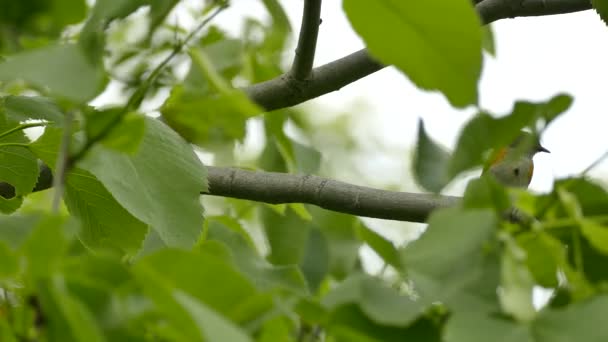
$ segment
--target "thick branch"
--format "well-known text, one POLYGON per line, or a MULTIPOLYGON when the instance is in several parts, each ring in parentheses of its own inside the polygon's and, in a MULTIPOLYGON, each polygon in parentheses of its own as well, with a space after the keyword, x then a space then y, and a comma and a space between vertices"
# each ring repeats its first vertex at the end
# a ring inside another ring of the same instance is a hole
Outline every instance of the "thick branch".
POLYGON ((209 195, 237 198, 274 204, 285 203, 303 203, 312 204, 330 210, 360 216, 414 222, 424 222, 430 213, 436 209, 455 205, 461 198, 448 196, 388 191, 360 186, 311 175, 299 175, 270 172, 255 172, 232 168, 208 167, 209 195))
POLYGON ((250 86, 244 89, 247 95, 256 103, 268 111, 292 106, 334 91, 385 67, 368 55, 367 50, 363 49, 352 54, 314 69, 310 77, 305 80, 297 80, 288 73, 277 78, 250 86))
MULTIPOLYGON (((364 49, 312 70, 310 77, 306 80, 298 80, 289 73, 280 76, 271 80, 252 85, 243 89, 252 101, 269 111, 281 108, 289 107, 337 90, 353 82, 377 71, 386 66, 375 60, 364 49)), ((559 14, 591 9, 590 0, 483 0, 478 2, 475 6, 483 24, 488 24, 501 19, 523 16, 537 16, 559 14)))
MULTIPOLYGON (((459 197, 389 191, 360 186, 321 177, 309 175, 298 175, 270 172, 256 172, 233 168, 227 168, 208 166, 208 180, 210 191, 206 195, 220 196, 243 199, 273 204, 288 203, 306 203, 314 205, 330 210, 360 216, 414 222, 424 222, 430 213, 436 209, 455 205, 459 201, 459 197)), ((37 183, 34 192, 49 189, 53 183, 51 171, 46 165, 41 164, 41 172, 37 183)), ((0 182, 0 195, 6 198, 11 198, 15 196, 14 188, 9 184, 0 182)))
POLYGON ((521 0, 517 1, 507 0, 484 0, 477 4, 476 7, 484 25, 501 19, 510 18, 532 16, 540 16, 569 13, 591 9, 591 4, 589 0, 521 0))
POLYGON ((305 0, 299 37, 294 59, 291 71, 291 75, 298 80, 303 80, 310 76, 314 60, 314 59, 320 22, 321 0, 305 0))

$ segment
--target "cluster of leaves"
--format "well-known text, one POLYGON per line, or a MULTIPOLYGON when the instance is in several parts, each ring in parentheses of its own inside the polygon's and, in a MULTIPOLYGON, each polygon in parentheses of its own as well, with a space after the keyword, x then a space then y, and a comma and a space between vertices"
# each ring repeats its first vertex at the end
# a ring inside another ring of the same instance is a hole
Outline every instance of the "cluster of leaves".
MULTIPOLYGON (((256 83, 279 75, 291 27, 277 0, 260 1, 269 14, 269 22, 247 18, 238 39, 211 25, 193 39, 180 26, 167 24, 170 13, 186 5, 176 0, 97 0, 90 9, 84 0, 45 1, 0 1, 0 163, 0 212, 0 340, 97 341, 403 341, 512 341, 607 340, 608 330, 599 322, 608 309, 605 291, 608 236, 605 225, 608 195, 603 188, 583 178, 559 181, 552 193, 537 197, 524 192, 511 193, 488 178, 471 182, 461 205, 433 213, 423 237, 400 248, 366 226, 358 218, 298 204, 270 206, 223 199, 222 214, 204 218, 199 194, 208 190, 205 169, 190 142, 229 160, 234 146, 245 139, 247 121, 262 111, 233 85, 256 83), (46 193, 32 193, 39 181, 41 161, 57 174, 65 170, 60 194, 66 206, 53 212, 46 193), (95 108, 88 105, 112 80, 129 98, 124 105, 95 108), (364 273, 358 250, 366 244, 387 264, 382 275, 364 273), (163 89, 171 92, 159 109, 163 121, 143 114, 140 104, 161 94, 163 89), (535 285, 553 289, 554 294, 543 311, 534 309, 532 292, 535 285), (514 205, 533 220, 516 224, 505 223, 503 213, 514 205), (44 127, 42 135, 33 141, 24 131, 44 127), (183 81, 177 75, 181 66, 191 65, 183 81), (145 23, 142 34, 130 26, 139 20, 145 23), (123 41, 136 33, 142 37, 128 44, 123 41)), ((344 0, 344 10, 377 59, 394 64, 422 88, 442 91, 455 107, 475 104, 485 34, 469 0, 422 2, 344 0), (392 32, 400 32, 403 43, 396 49, 392 32)), ((421 125, 415 174, 419 183, 437 192, 461 172, 482 164, 484 153, 511 140, 524 127, 540 130, 568 108, 572 98, 562 94, 542 103, 519 102, 503 119, 481 112, 464 128, 455 153, 451 157, 430 139, 421 125)), ((290 124, 305 133, 312 129, 293 111, 284 109, 262 116, 266 144, 254 167, 275 171, 316 173, 322 161, 319 152, 284 132, 290 124)), ((211 0, 198 13, 200 22, 228 4, 211 0)))

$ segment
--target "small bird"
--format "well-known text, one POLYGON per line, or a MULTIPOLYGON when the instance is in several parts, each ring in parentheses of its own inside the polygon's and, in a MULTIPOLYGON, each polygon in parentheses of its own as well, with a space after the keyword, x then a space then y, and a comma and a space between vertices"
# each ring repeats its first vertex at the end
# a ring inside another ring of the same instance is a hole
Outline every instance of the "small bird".
POLYGON ((484 170, 483 173, 488 171, 501 183, 506 186, 512 187, 527 188, 531 181, 533 175, 534 167, 533 158, 536 153, 541 152, 551 153, 550 151, 543 147, 535 136, 528 132, 522 131, 521 135, 516 138, 511 144, 496 151, 493 155, 494 157, 484 170))

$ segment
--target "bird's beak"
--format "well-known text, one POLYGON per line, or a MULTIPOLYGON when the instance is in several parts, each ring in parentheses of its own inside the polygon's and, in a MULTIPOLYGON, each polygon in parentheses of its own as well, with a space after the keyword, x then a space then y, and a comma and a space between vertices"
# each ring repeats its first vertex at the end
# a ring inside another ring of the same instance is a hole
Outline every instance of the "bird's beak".
POLYGON ((537 152, 541 152, 550 153, 550 151, 544 147, 543 146, 539 146, 537 149, 537 152))

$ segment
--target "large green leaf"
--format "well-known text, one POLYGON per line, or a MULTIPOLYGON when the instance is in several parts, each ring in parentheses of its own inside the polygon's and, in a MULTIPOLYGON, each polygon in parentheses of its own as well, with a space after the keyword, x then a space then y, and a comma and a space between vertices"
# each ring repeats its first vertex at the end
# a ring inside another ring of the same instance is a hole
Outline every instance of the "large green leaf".
POLYGON ((199 237, 202 228, 203 218, 199 192, 207 190, 205 169, 190 146, 173 131, 157 120, 147 118, 145 135, 139 149, 135 154, 127 155, 97 145, 79 166, 96 176, 117 201, 131 214, 157 231, 162 240, 168 245, 186 248, 192 247, 199 237))
POLYGON ((513 342, 531 342, 536 341, 530 336, 528 328, 524 325, 520 325, 505 318, 491 317, 475 312, 460 312, 455 314, 449 319, 444 332, 444 342, 484 342, 488 341, 513 342))
POLYGON ((418 129, 418 140, 416 147, 413 164, 414 172, 414 176, 419 185, 425 189, 434 192, 439 192, 449 181, 447 171, 448 163, 450 159, 450 154, 441 146, 430 138, 425 131, 423 122, 420 119, 418 129))
POLYGON ((75 102, 82 103, 90 100, 100 93, 105 84, 105 78, 101 66, 91 64, 77 45, 70 44, 53 45, 33 50, 26 51, 15 55, 0 64, 0 81, 10 81, 21 79, 43 88, 48 87, 52 94, 75 102))
MULTIPOLYGON (((69 172, 66 177, 65 192, 65 201, 69 211, 82 222, 82 228, 80 236, 85 244, 93 248, 114 248, 119 250, 123 253, 134 254, 141 247, 149 226, 132 215, 125 209, 94 175, 85 170, 76 168, 69 172)), ((62 134, 61 130, 53 127, 47 127, 44 134, 30 146, 37 156, 53 169, 57 156, 62 134)))
POLYGON ((407 75, 415 84, 424 89, 441 91, 455 107, 463 107, 477 102, 477 85, 480 74, 482 57, 481 48, 482 37, 479 18, 469 0, 404 1, 396 0, 376 1, 344 0, 343 6, 352 25, 366 43, 371 53, 385 63, 393 64, 407 75))
MULTIPOLYGON (((306 281, 296 265, 284 265, 274 266, 260 256, 254 248, 252 240, 243 228, 234 220, 228 217, 213 217, 207 219, 207 226, 206 243, 201 245, 201 249, 211 248, 210 242, 221 242, 227 246, 230 250, 230 254, 239 270, 245 274, 256 286, 260 290, 284 289, 302 295, 307 295, 306 281)), ((314 265, 321 268, 326 262, 315 260, 319 263, 314 265)), ((217 245, 212 248, 222 248, 217 245)), ((307 274, 306 269, 303 274, 307 274)))
POLYGON ((475 310, 495 310, 497 305, 496 288, 499 283, 499 266, 498 261, 491 247, 492 237, 498 225, 498 217, 493 210, 464 210, 456 207, 436 211, 431 215, 427 229, 420 238, 407 245, 402 252, 403 262, 410 277, 414 282, 415 292, 426 302, 431 303, 441 300, 454 309, 475 310))
POLYGON ((252 341, 248 335, 236 325, 212 310, 205 305, 186 293, 177 290, 173 295, 175 299, 188 313, 196 325, 199 331, 201 340, 206 341, 226 341, 243 342, 252 341))
POLYGON ((82 223, 81 239, 88 246, 92 248, 115 248, 124 253, 133 255, 141 246, 148 230, 148 225, 140 221, 123 208, 96 177, 90 173, 81 169, 74 169, 67 175, 65 193, 65 202, 71 214, 79 218, 82 223))
POLYGON ((101 328, 95 320, 95 318, 85 305, 73 297, 65 286, 64 279, 59 275, 57 275, 39 284, 38 290, 41 296, 41 301, 47 316, 50 317, 49 334, 49 340, 64 341, 68 342, 73 341, 86 341, 99 342, 106 341, 102 333, 101 328))
POLYGON ((352 303, 357 304, 360 308, 370 319, 376 323, 384 325, 401 326, 406 326, 418 318, 423 312, 425 308, 424 303, 414 300, 381 282, 379 279, 375 279, 369 276, 360 274, 355 274, 347 279, 325 296, 323 303, 326 307, 334 309, 340 306, 352 303))
POLYGON ((164 296, 157 297, 159 286, 163 287, 165 294, 180 290, 194 297, 214 310, 232 320, 240 322, 252 319, 268 309, 267 304, 257 307, 251 304, 258 302, 261 296, 250 281, 228 261, 208 253, 188 252, 182 250, 164 249, 139 260, 134 267, 135 275, 140 284, 151 296, 157 303, 161 312, 169 312, 174 310, 175 301, 164 296))
POLYGON ((565 342, 574 341, 599 342, 608 340, 608 325, 605 324, 605 318, 608 313, 608 297, 605 295, 601 295, 583 302, 577 303, 561 309, 544 311, 537 320, 532 324, 532 332, 537 342, 565 342))

